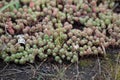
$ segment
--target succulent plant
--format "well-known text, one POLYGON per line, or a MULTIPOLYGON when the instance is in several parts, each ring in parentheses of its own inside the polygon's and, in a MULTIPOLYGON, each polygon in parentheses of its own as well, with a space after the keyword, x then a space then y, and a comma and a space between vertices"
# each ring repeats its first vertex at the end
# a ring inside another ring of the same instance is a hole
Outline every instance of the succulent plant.
POLYGON ((2 3, 7 5, 2 5, 0 4, 0 36, 0 51, 0 55, 3 60, 7 62, 11 61, 18 64, 24 64, 27 62, 34 63, 36 56, 40 58, 41 60, 46 59, 50 57, 53 57, 56 62, 61 63, 65 60, 71 61, 73 63, 78 61, 80 56, 88 55, 92 54, 96 55, 100 54, 104 55, 104 49, 106 49, 110 46, 119 46, 120 42, 119 37, 120 39, 120 15, 116 13, 112 10, 116 2, 112 1, 104 1, 100 2, 97 0, 65 0, 22 0, 20 1, 14 1, 16 2, 11 1, 10 4, 6 1, 2 2, 2 3), (21 35, 22 33, 25 43, 19 43, 17 35, 21 35))

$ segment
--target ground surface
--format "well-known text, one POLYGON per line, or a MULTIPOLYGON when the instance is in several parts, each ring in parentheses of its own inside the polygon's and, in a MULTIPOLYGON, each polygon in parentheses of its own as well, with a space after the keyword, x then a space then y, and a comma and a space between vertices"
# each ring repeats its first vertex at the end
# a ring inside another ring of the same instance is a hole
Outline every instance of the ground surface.
POLYGON ((115 50, 109 50, 107 53, 109 54, 105 57, 89 56, 85 56, 85 57, 80 59, 77 64, 72 64, 68 62, 64 62, 64 64, 60 64, 50 61, 46 60, 42 61, 37 61, 33 64, 29 64, 29 63, 25 65, 17 65, 13 63, 6 63, 2 62, 2 59, 0 62, 0 80, 120 80, 120 56, 119 49, 115 50))

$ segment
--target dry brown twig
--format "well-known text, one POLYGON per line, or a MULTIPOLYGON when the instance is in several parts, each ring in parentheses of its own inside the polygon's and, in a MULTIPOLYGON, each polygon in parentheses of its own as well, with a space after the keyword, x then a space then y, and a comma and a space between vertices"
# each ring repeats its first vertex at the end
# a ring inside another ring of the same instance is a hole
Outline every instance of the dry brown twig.
POLYGON ((76 80, 78 80, 78 79, 81 80, 81 78, 79 79, 79 71, 78 60, 77 61, 76 65, 77 71, 76 80))
POLYGON ((38 66, 36 69, 37 71, 40 67, 40 66, 48 59, 44 59, 38 66))
POLYGON ((7 68, 9 64, 7 63, 6 65, 0 72, 1 73, 7 68))
POLYGON ((32 78, 34 78, 36 73, 35 67, 31 64, 28 63, 28 65, 32 66, 31 67, 32 72, 33 70, 33 74, 32 78))
POLYGON ((101 65, 99 57, 97 59, 99 71, 100 76, 101 74, 101 65))
POLYGON ((115 80, 117 80, 117 77, 119 73, 120 69, 120 67, 118 67, 119 65, 120 53, 119 51, 116 61, 117 61, 115 67, 115 80))
POLYGON ((101 46, 103 50, 104 54, 104 56, 106 56, 106 52, 105 48, 101 42, 101 46))

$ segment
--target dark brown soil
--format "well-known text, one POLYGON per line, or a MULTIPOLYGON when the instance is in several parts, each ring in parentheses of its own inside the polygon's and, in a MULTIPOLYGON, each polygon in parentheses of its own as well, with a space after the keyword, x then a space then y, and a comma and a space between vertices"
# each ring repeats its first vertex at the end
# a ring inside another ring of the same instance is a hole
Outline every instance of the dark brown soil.
MULTIPOLYGON (((42 61, 37 61, 33 64, 26 63, 28 64, 25 65, 19 65, 12 63, 4 63, 1 59, 0 62, 0 80, 115 80, 115 78, 116 74, 113 72, 115 72, 117 68, 114 68, 120 66, 120 58, 116 58, 118 57, 118 55, 120 56, 118 53, 119 49, 115 50, 109 49, 107 53, 109 53, 105 58, 103 57, 96 57, 88 56, 90 57, 81 58, 79 62, 75 64, 70 63, 66 62, 63 63, 65 64, 59 64, 54 62, 54 63, 47 61, 46 60, 41 62, 42 61), (117 62, 119 64, 116 66, 117 62)), ((120 77, 117 79, 116 80, 119 80, 120 78, 120 77)))

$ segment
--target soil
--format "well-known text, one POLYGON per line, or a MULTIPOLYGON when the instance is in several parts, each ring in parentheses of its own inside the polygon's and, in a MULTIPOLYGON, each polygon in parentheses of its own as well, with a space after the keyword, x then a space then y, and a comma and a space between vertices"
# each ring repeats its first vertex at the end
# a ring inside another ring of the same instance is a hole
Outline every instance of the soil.
MULTIPOLYGON (((119 67, 119 71, 120 71, 120 58, 117 57, 120 56, 118 53, 120 50, 120 49, 115 50, 109 49, 108 48, 107 53, 108 53, 104 59, 104 57, 86 56, 82 58, 78 61, 79 62, 74 64, 67 62, 62 63, 64 64, 60 64, 47 60, 41 61, 37 60, 34 64, 30 64, 28 63, 24 65, 20 65, 12 63, 4 63, 1 59, 0 62, 0 80, 115 80, 115 76, 118 74, 115 74, 116 69, 118 69, 119 67), (117 68, 115 68, 116 66, 117 68)), ((116 80, 118 80, 120 79, 120 75, 118 75, 116 80)), ((116 72, 120 73, 118 71, 116 72)))

